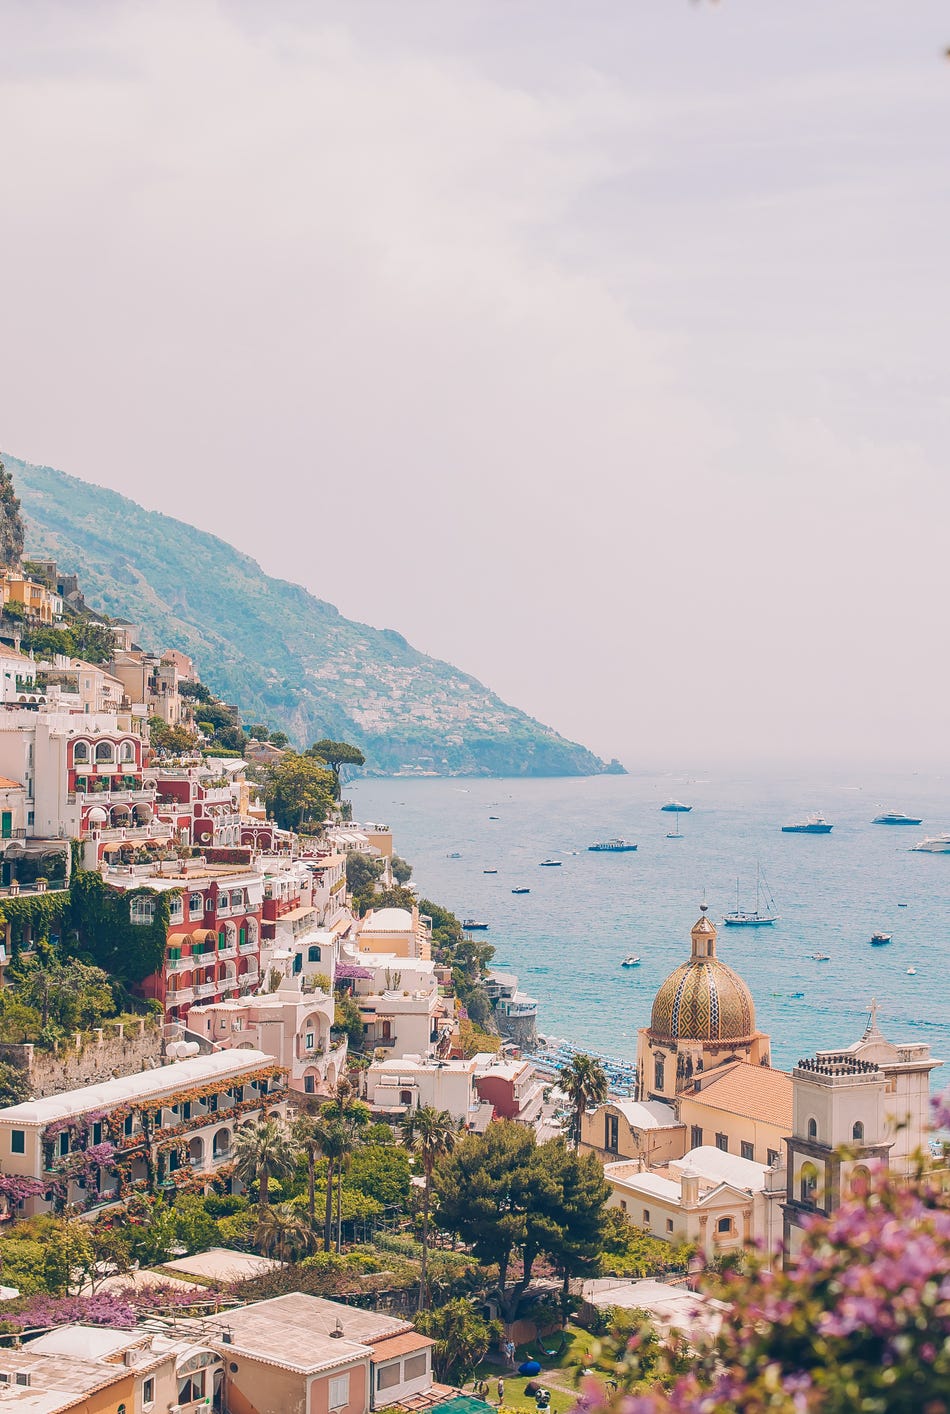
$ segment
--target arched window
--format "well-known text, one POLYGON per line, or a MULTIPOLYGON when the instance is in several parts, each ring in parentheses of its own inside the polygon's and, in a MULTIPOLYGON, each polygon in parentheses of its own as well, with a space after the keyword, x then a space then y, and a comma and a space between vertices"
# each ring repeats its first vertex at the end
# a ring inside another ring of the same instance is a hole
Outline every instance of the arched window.
POLYGON ((867 1193, 870 1181, 870 1171, 865 1165, 856 1165, 853 1169, 850 1176, 850 1185, 852 1192, 861 1195, 867 1193))
POLYGON ((78 741, 74 744, 73 753, 73 760, 74 764, 81 763, 87 763, 89 760, 89 746, 87 742, 83 741, 78 741))
POLYGON ((311 945, 308 949, 308 962, 321 962, 321 948, 317 945, 311 945))
POLYGON ((801 1203, 810 1206, 815 1206, 818 1187, 818 1170, 813 1164, 805 1163, 800 1170, 800 1197, 801 1203))
POLYGON ((97 763, 110 763, 114 761, 114 747, 112 743, 108 741, 101 741, 96 745, 95 752, 95 759, 97 763))
POLYGON ((853 1126, 852 1131, 852 1140, 858 1142, 863 1142, 864 1138, 864 1124, 860 1121, 856 1121, 853 1126))
POLYGON ((732 1218, 727 1216, 718 1219, 717 1226, 717 1232, 722 1235, 727 1235, 732 1234, 734 1227, 732 1218))
POLYGON ((135 761, 135 748, 133 743, 129 741, 125 741, 121 744, 120 751, 120 760, 127 763, 135 761))
POLYGON ((810 1140, 816 1140, 818 1136, 818 1129, 817 1120, 813 1118, 809 1118, 807 1126, 807 1135, 810 1140))

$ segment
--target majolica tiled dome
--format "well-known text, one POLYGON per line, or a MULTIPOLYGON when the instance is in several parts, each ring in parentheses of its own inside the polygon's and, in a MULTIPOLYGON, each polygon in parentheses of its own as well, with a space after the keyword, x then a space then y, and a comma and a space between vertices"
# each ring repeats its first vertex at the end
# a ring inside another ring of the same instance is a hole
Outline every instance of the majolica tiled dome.
POLYGON ((750 1038, 755 1032, 755 1013, 751 992, 740 976, 716 958, 716 929, 706 916, 704 907, 702 916, 691 931, 692 957, 676 968, 662 984, 654 999, 650 1030, 652 1035, 663 1040, 729 1041, 750 1038))

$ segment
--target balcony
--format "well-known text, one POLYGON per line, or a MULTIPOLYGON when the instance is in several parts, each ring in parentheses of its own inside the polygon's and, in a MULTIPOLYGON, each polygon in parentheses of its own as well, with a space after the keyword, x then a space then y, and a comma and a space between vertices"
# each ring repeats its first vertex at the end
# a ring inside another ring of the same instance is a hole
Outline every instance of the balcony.
POLYGON ((186 987, 167 992, 166 997, 166 1006, 171 1006, 192 1003, 195 999, 195 989, 190 987, 186 987))
POLYGON ((230 944, 225 947, 218 950, 217 957, 219 961, 231 960, 237 958, 239 949, 236 944, 230 944))
POLYGON ((182 956, 182 957, 171 959, 166 959, 165 969, 168 974, 180 973, 185 971, 192 972, 195 960, 190 956, 182 956))
POLYGON ((249 953, 258 951, 259 943, 255 940, 248 939, 239 945, 239 951, 241 955, 249 953))
POLYGON ((193 990, 195 998, 200 999, 215 996, 223 985, 215 981, 198 984, 193 990))

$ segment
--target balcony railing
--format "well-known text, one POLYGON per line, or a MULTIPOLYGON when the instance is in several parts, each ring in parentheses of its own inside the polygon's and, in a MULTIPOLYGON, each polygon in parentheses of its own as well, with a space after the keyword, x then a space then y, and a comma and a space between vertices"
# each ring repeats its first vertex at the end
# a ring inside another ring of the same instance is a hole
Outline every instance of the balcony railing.
POLYGON ((217 955, 219 961, 224 961, 234 959, 238 956, 238 948, 236 944, 230 944, 223 948, 219 948, 217 955))

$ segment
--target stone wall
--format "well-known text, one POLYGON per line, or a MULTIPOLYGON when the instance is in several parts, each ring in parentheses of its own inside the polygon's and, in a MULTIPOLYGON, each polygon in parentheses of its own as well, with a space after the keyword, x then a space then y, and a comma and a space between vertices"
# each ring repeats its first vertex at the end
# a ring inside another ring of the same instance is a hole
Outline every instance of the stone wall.
POLYGON ((104 1027, 83 1033, 78 1032, 57 1044, 55 1050, 45 1050, 30 1044, 0 1043, 0 1060, 27 1072, 33 1097, 40 1098, 99 1083, 120 1076, 156 1067, 161 1064, 163 1038, 160 1018, 150 1016, 123 1022, 105 1023, 104 1027))

